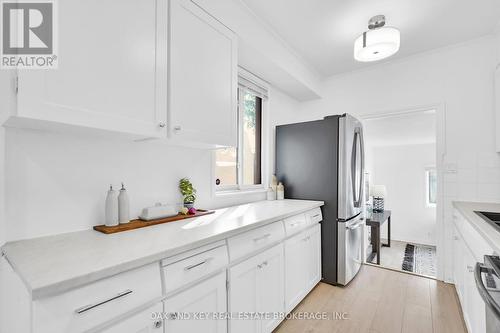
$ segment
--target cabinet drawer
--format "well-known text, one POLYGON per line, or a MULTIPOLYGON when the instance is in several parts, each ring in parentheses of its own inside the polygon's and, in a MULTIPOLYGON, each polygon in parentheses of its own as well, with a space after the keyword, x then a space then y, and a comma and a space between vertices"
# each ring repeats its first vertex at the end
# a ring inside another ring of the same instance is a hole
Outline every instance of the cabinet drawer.
POLYGON ((309 224, 311 225, 315 223, 320 223, 318 222, 322 221, 322 215, 321 208, 318 207, 305 213, 307 219, 309 224))
POLYGON ((160 268, 159 263, 155 263, 107 278, 85 286, 54 296, 33 301, 33 322, 34 332, 80 332, 85 331, 145 304, 162 296, 160 268))
POLYGON ((227 248, 225 245, 213 249, 190 257, 164 267, 166 292, 168 293, 190 283, 198 280, 208 275, 224 268, 228 265, 228 259, 227 248))
POLYGON ((293 216, 284 220, 285 231, 287 236, 293 235, 294 234, 307 227, 308 223, 308 219, 306 219, 306 215, 304 214, 298 214, 300 215, 293 216))
POLYGON ((255 229, 234 237, 228 239, 229 252, 230 260, 233 261, 281 240, 284 238, 284 231, 282 221, 276 222, 266 226, 255 229))

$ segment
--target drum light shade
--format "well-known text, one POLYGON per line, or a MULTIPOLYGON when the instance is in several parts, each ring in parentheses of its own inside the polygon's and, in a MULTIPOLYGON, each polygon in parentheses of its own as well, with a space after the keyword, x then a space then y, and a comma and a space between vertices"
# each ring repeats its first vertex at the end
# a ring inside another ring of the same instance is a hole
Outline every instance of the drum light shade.
POLYGON ((354 57, 357 61, 364 62, 368 62, 380 60, 394 55, 400 49, 400 31, 393 27, 379 27, 381 28, 371 29, 365 32, 356 39, 354 45, 354 57))

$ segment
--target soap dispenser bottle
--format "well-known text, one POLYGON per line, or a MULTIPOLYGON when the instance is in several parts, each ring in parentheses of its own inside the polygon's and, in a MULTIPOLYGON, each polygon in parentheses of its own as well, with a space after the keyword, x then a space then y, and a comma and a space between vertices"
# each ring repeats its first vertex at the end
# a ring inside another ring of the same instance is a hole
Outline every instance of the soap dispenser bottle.
POLYGON ((122 183, 122 186, 119 192, 118 201, 118 207, 119 223, 121 224, 125 224, 130 222, 129 209, 129 198, 126 190, 124 186, 124 183, 122 183))
POLYGON ((283 186, 282 182, 278 182, 280 183, 277 186, 277 200, 284 200, 284 184, 283 186))
POLYGON ((108 226, 116 226, 119 224, 118 221, 118 202, 116 192, 113 188, 111 184, 110 187, 107 193, 105 205, 105 225, 108 226))

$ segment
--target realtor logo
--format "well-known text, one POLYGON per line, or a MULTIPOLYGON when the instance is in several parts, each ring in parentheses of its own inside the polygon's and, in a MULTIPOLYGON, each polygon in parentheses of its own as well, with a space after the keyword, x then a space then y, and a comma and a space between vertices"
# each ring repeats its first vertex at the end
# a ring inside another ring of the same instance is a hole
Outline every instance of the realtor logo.
POLYGON ((1 33, 2 41, 1 66, 3 69, 20 68, 36 69, 37 68, 57 68, 57 62, 55 33, 56 25, 55 4, 53 0, 32 0, 28 2, 6 0, 1 1, 2 35, 1 33))

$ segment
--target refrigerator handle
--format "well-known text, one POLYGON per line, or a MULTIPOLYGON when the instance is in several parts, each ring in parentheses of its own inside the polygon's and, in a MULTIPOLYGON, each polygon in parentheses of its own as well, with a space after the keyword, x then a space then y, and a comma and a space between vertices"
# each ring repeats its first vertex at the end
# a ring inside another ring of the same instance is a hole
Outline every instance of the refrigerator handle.
POLYGON ((354 207, 359 207, 358 204, 356 196, 356 166, 357 146, 358 146, 357 141, 359 138, 359 134, 358 129, 357 127, 354 131, 353 145, 351 155, 351 178, 352 194, 352 198, 354 207))
POLYGON ((361 208, 362 196, 362 192, 364 184, 363 185, 364 171, 364 146, 363 141, 362 130, 360 127, 356 127, 354 134, 354 145, 351 160, 351 167, 352 181, 353 195, 354 207, 361 208), (355 179, 356 175, 355 176, 356 168, 356 159, 357 153, 358 141, 359 139, 360 154, 360 158, 359 181, 358 197, 356 197, 355 179))
POLYGON ((359 195, 358 201, 359 207, 363 206, 362 205, 363 198, 364 180, 364 169, 365 159, 364 140, 362 127, 359 127, 358 130, 359 135, 358 137, 360 141, 360 147, 361 151, 360 158, 361 156, 360 174, 359 195))

